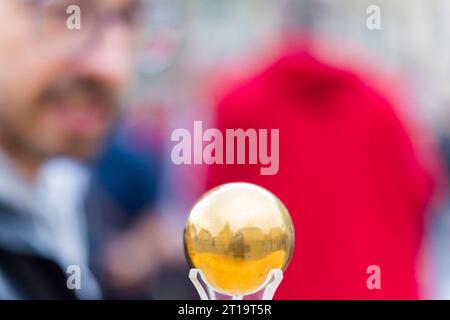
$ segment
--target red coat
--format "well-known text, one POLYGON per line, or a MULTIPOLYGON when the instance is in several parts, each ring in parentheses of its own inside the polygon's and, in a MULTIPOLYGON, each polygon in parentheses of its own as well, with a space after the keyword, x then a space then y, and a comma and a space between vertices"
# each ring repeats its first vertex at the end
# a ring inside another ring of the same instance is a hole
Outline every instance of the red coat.
POLYGON ((247 181, 266 187, 277 195, 289 209, 295 226, 296 236, 294 255, 275 298, 282 299, 413 299, 418 297, 416 268, 425 208, 431 193, 432 185, 430 178, 417 159, 410 139, 389 102, 352 73, 325 65, 305 53, 295 53, 282 58, 265 71, 232 92, 220 104, 218 110, 218 126, 224 133, 226 128, 280 129, 280 170, 275 176, 260 176, 260 165, 214 165, 210 167, 208 188, 231 181, 247 181), (367 267, 376 264, 381 268, 381 290, 369 290, 367 286, 367 267))

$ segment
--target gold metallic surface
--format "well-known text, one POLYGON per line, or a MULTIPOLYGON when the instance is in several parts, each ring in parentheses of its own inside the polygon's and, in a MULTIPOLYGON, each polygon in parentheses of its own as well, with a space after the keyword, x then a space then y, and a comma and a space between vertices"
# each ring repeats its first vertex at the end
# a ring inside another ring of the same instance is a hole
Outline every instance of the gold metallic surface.
POLYGON ((292 255, 294 243, 294 231, 292 221, 286 208, 277 197, 265 189, 255 185, 246 183, 230 183, 213 189, 205 194, 193 207, 186 223, 184 235, 184 244, 187 258, 190 265, 203 271, 208 282, 219 292, 234 295, 249 294, 258 289, 264 282, 270 270, 278 268, 284 270, 287 266, 292 255))

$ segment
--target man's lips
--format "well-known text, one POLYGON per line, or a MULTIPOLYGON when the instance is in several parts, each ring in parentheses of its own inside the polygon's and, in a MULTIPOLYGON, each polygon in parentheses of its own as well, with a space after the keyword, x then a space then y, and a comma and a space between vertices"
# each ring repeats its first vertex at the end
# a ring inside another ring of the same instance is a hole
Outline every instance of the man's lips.
POLYGON ((94 134, 104 130, 108 123, 108 110, 104 106, 91 104, 91 105, 78 106, 64 105, 59 105, 52 108, 50 112, 54 121, 56 121, 58 126, 63 127, 63 129, 73 134, 84 135, 94 134))

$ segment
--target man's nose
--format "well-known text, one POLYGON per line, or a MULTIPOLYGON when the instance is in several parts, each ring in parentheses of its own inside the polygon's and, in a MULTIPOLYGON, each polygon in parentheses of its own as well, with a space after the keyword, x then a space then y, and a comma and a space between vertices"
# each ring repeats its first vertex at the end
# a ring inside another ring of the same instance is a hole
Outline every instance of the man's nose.
POLYGON ((133 62, 135 58, 132 41, 132 36, 128 30, 120 25, 111 25, 104 28, 101 35, 87 48, 75 56, 74 63, 71 64, 74 69, 73 71, 78 75, 95 78, 106 83, 112 88, 119 89, 125 86, 131 78, 133 67, 133 62))

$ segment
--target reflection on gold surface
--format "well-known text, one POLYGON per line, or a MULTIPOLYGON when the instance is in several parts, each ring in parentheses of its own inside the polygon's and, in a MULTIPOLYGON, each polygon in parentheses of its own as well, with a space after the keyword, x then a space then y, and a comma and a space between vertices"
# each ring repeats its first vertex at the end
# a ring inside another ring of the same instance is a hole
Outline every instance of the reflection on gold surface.
POLYGON ((292 222, 287 210, 278 198, 268 191, 255 185, 244 183, 233 183, 221 186, 210 191, 201 198, 192 209, 186 224, 184 238, 186 254, 191 266, 202 270, 209 283, 218 291, 232 295, 248 294, 259 288, 266 278, 270 270, 276 268, 285 269, 292 255, 294 240, 294 232, 292 222))

